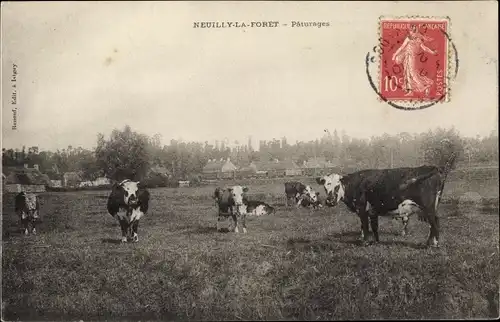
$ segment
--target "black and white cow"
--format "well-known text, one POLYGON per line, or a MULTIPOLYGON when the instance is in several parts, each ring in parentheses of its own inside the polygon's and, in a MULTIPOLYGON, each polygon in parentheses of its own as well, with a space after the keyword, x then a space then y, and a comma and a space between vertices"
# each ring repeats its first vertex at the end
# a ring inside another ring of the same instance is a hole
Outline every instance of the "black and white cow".
POLYGON ((246 206, 246 214, 252 216, 257 216, 270 215, 274 213, 275 213, 275 208, 264 202, 252 200, 248 200, 246 206))
POLYGON ((135 182, 127 179, 119 183, 114 185, 108 198, 107 207, 109 213, 120 222, 122 234, 121 242, 127 242, 129 236, 134 242, 138 242, 138 227, 140 218, 147 213, 149 206, 150 193, 144 188, 140 187, 139 182, 135 182), (124 213, 119 211, 124 209, 124 213))
POLYGON ((323 206, 319 198, 319 192, 315 192, 311 187, 311 191, 300 196, 298 201, 299 205, 306 208, 308 207, 312 207, 313 209, 322 208, 323 206), (315 196, 315 198, 311 198, 310 196, 315 196))
POLYGON ((317 183, 323 185, 327 196, 327 205, 334 206, 342 200, 350 210, 357 213, 361 221, 362 230, 361 234, 364 244, 368 242, 369 220, 376 243, 379 241, 378 228, 378 216, 390 215, 402 218, 404 225, 404 233, 407 234, 407 225, 409 217, 415 213, 419 214, 419 219, 429 223, 430 231, 427 244, 433 246, 438 246, 439 236, 439 219, 437 215, 437 210, 441 197, 447 175, 455 158, 455 154, 453 154, 445 167, 424 166, 412 168, 407 167, 402 168, 371 170, 364 170, 346 175, 333 174, 317 178, 317 183))
POLYGON ((318 193, 313 190, 311 186, 302 184, 301 182, 293 181, 289 182, 285 182, 285 185, 286 205, 288 208, 288 200, 293 199, 297 207, 303 206, 307 206, 311 205, 315 208, 320 205, 318 197, 318 193))
MULTIPOLYGON (((214 198, 218 207, 218 223, 222 220, 230 216, 231 216, 234 222, 234 232, 239 233, 238 224, 238 217, 241 217, 241 221, 244 233, 248 232, 247 231, 246 224, 246 217, 248 200, 246 194, 249 188, 237 185, 232 187, 224 188, 216 188, 214 194, 214 198)), ((219 227, 217 223, 217 230, 219 227)))
POLYGON ((29 226, 31 223, 31 230, 32 234, 36 234, 36 224, 39 219, 39 209, 40 209, 38 196, 35 194, 22 191, 16 195, 15 200, 15 211, 20 218, 22 227, 25 235, 29 235, 29 226))

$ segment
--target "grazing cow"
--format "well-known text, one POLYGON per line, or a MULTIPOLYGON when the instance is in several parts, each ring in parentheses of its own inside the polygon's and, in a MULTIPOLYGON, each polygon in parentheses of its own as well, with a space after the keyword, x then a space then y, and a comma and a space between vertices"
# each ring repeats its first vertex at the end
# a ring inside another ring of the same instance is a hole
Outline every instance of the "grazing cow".
POLYGON ((271 206, 264 202, 258 201, 248 200, 246 206, 246 211, 247 215, 252 215, 256 216, 269 215, 275 213, 275 208, 271 206))
POLYGON ((404 227, 404 233, 406 234, 408 219, 414 213, 418 213, 420 220, 428 222, 430 226, 430 232, 427 244, 433 246, 438 246, 439 236, 439 219, 437 215, 437 210, 444 187, 446 178, 454 162, 456 154, 452 154, 445 166, 440 168, 432 166, 423 166, 412 168, 407 167, 403 168, 372 170, 363 170, 343 176, 334 174, 317 178, 317 183, 324 186, 327 196, 327 204, 334 207, 339 201, 343 201, 350 210, 357 213, 361 221, 362 230, 361 235, 365 245, 368 240, 369 220, 376 243, 379 241, 378 230, 378 215, 396 215, 403 219, 404 227))
POLYGON ((323 206, 319 198, 319 192, 314 192, 314 190, 312 194, 316 196, 316 197, 317 198, 313 199, 306 194, 304 194, 299 197, 299 201, 300 205, 307 208, 308 207, 312 207, 313 209, 322 208, 323 206))
POLYGON ((15 200, 15 212, 19 215, 24 232, 25 236, 29 234, 29 224, 31 223, 32 228, 31 230, 32 234, 36 234, 36 223, 39 219, 39 199, 37 195, 32 193, 27 193, 23 191, 16 195, 15 200))
POLYGON ((140 187, 139 182, 135 182, 127 179, 113 186, 112 190, 108 198, 107 207, 109 213, 120 222, 122 234, 121 242, 127 242, 129 236, 134 242, 138 242, 138 227, 140 218, 148 212, 150 193, 144 188, 140 187), (120 210, 124 210, 126 213, 120 213, 120 210))
POLYGON ((243 228, 243 232, 246 233, 247 232, 246 225, 246 213, 247 211, 246 206, 248 202, 246 194, 249 188, 240 186, 233 186, 225 189, 220 188, 216 188, 214 194, 214 198, 218 206, 218 222, 229 216, 231 216, 234 222, 234 232, 238 233, 238 217, 241 217, 241 220, 243 228))
POLYGON ((291 182, 286 182, 285 185, 286 202, 286 206, 288 206, 288 201, 293 198, 295 202, 297 207, 299 207, 302 205, 306 206, 311 205, 316 208, 319 204, 318 199, 318 195, 309 185, 305 185, 300 182, 293 181, 291 182))

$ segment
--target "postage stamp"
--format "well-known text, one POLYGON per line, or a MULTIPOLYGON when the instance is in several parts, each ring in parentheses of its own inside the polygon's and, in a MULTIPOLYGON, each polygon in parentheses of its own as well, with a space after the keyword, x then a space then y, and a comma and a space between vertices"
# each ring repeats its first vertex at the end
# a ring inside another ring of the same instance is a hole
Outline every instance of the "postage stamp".
POLYGON ((418 102, 422 103, 439 102, 445 102, 449 100, 449 40, 448 31, 450 22, 448 18, 400 17, 379 17, 380 53, 379 87, 380 95, 384 100, 394 102, 418 102))

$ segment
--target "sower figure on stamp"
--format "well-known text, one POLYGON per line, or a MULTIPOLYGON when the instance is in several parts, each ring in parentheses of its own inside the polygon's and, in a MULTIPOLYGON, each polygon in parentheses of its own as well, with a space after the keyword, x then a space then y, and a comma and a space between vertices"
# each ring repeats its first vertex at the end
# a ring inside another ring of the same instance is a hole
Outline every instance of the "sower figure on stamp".
POLYGON ((398 64, 402 64, 403 68, 403 85, 406 92, 405 96, 412 95, 414 91, 419 92, 424 92, 426 96, 429 96, 430 87, 435 83, 433 80, 420 73, 416 65, 417 56, 420 50, 422 50, 431 54, 436 55, 437 51, 431 49, 424 45, 424 41, 432 41, 432 38, 422 35, 417 29, 416 25, 412 24, 408 34, 403 43, 396 51, 391 59, 398 64))

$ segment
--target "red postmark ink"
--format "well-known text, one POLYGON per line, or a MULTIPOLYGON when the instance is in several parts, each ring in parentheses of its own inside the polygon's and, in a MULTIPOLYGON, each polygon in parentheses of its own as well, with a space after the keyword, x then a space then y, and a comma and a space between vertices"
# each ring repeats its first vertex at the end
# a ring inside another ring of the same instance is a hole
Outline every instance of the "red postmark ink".
POLYGON ((402 18, 380 18, 380 80, 379 87, 381 96, 388 101, 401 101, 428 102, 447 101, 448 97, 447 83, 448 69, 448 54, 449 50, 447 34, 450 22, 446 19, 402 18))

